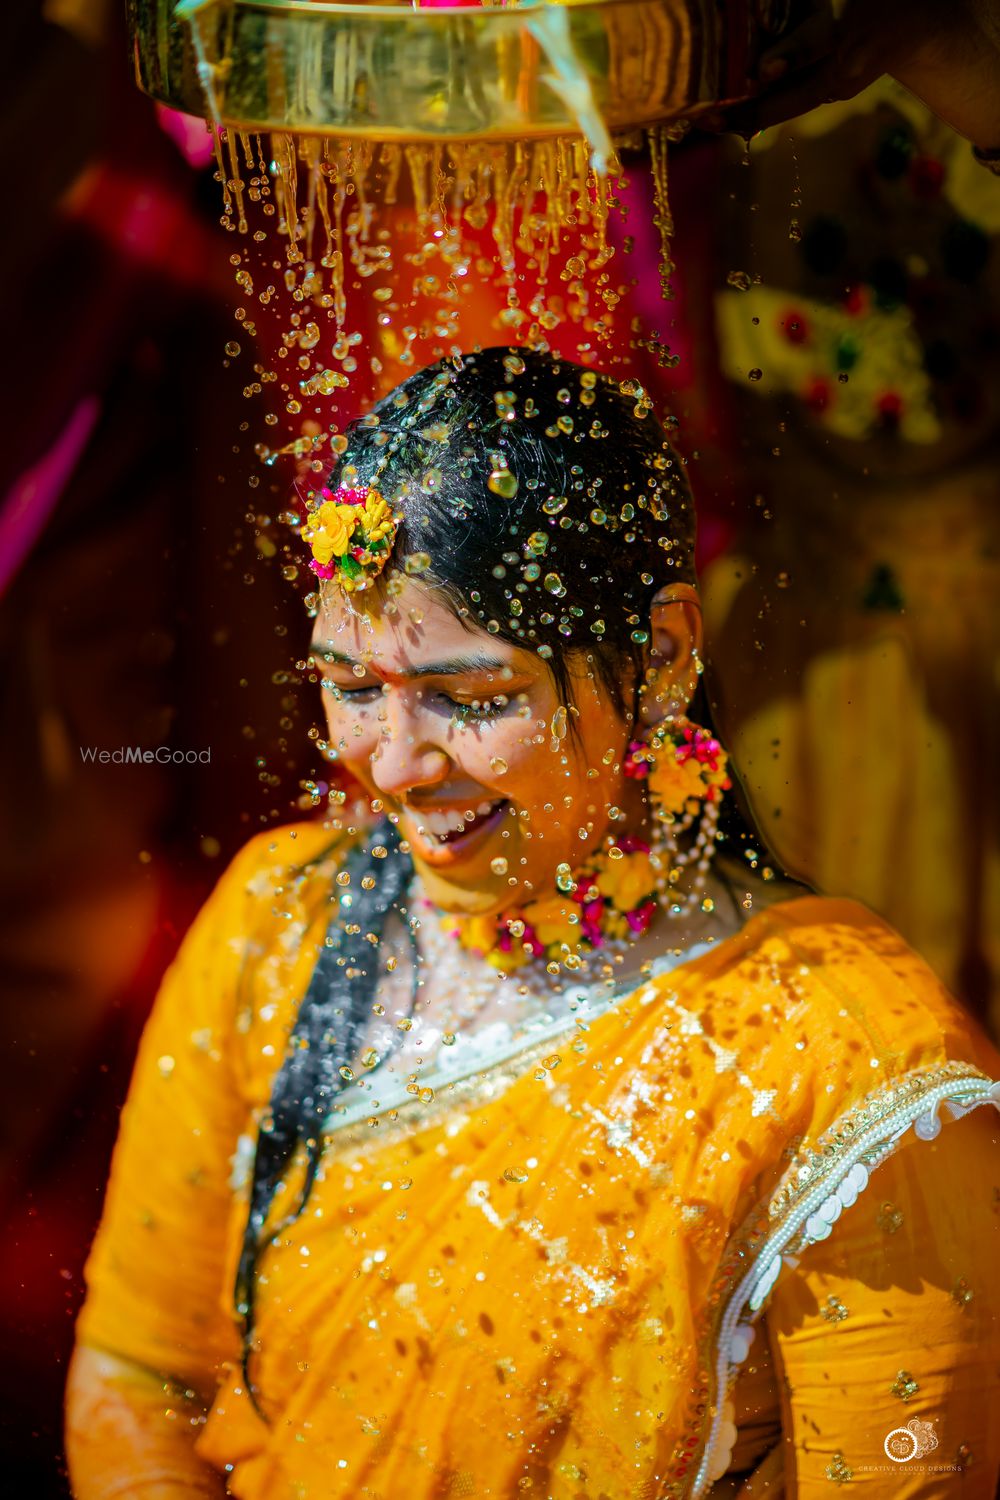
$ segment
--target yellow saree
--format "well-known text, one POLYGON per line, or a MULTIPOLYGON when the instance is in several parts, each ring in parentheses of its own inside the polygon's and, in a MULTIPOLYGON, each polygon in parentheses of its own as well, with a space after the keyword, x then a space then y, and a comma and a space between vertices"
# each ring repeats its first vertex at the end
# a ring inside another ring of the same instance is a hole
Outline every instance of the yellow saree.
POLYGON ((422 1076, 422 1093, 382 1094, 374 1077, 346 1089, 306 1211, 261 1256, 252 1373, 259 1411, 245 1393, 231 1290, 245 1218, 246 1158, 329 919, 337 857, 330 832, 305 825, 255 839, 220 882, 167 977, 144 1040, 123 1122, 104 1219, 90 1262, 80 1338, 216 1395, 198 1447, 242 1500, 544 1496, 559 1500, 623 1500, 724 1493, 810 1495, 844 1482, 902 1495, 992 1496, 1000 1461, 1000 1322, 995 1281, 1000 1171, 996 1142, 997 1059, 922 963, 883 923, 852 902, 809 898, 773 906, 720 946, 612 1000, 582 1027, 577 1019, 468 1075, 422 1076))

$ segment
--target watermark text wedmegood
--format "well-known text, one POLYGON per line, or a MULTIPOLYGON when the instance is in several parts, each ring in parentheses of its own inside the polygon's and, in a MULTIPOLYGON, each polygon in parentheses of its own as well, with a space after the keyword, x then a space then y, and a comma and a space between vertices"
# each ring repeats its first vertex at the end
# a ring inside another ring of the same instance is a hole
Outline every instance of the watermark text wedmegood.
POLYGON ((134 746, 122 746, 111 750, 79 746, 81 758, 87 764, 141 765, 196 764, 206 765, 211 763, 211 747, 198 750, 184 750, 162 745, 151 749, 134 746))

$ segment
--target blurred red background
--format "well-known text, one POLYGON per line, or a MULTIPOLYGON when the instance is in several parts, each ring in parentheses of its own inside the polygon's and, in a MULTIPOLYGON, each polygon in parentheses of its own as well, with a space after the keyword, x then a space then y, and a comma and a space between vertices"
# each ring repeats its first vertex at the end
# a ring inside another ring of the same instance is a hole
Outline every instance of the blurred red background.
MULTIPOLYGON (((224 354, 237 298, 212 167, 191 163, 201 147, 133 88, 120 6, 95 0, 14 0, 5 8, 2 93, 7 203, 14 229, 3 240, 0 348, 6 351, 5 440, 0 457, 0 751, 0 958, 2 962, 0 1134, 0 1278, 7 1291, 0 1313, 0 1426, 8 1491, 40 1498, 63 1495, 59 1405, 87 1248, 95 1225, 133 1052, 159 978, 197 907, 231 854, 259 827, 300 816, 301 780, 319 774, 307 732, 320 707, 286 675, 308 637, 300 596, 257 545, 262 498, 276 516, 291 475, 262 476, 253 445, 272 437, 224 354), (207 765, 85 764, 79 748, 138 745, 211 752, 207 765)), ((796 492, 797 470, 770 482, 766 466, 790 438, 782 406, 755 404, 721 377, 713 299, 750 245, 777 264, 788 246, 787 217, 729 213, 741 180, 737 151, 706 140, 688 142, 676 153, 671 196, 677 226, 675 300, 663 313, 648 208, 648 173, 634 163, 629 232, 636 234, 632 315, 664 330, 682 365, 664 372, 617 321, 620 350, 651 390, 674 410, 701 512, 701 563, 749 557, 739 589, 756 577, 755 551, 771 505, 796 492)), ((958 779, 969 795, 948 816, 977 837, 943 854, 938 878, 967 877, 967 929, 938 965, 971 1006, 988 1015, 996 965, 985 940, 995 883, 994 706, 973 674, 961 688, 970 724, 958 779)), ((764 615, 778 632, 796 630, 803 595, 772 594, 768 575, 730 616, 716 604, 736 684, 764 615)), ((824 610, 869 621, 901 617, 897 572, 877 556, 868 593, 826 597, 824 610)), ((787 658, 770 671, 754 658, 754 695, 798 690, 787 658)), ((499 293, 484 293, 465 341, 489 337, 499 293)), ((920 943, 919 912, 908 931, 888 892, 868 897, 920 943)), ((980 584, 997 555, 976 542, 980 584)), ((728 691, 723 660, 722 707, 739 708, 740 691, 728 691)), ((996 438, 995 420, 977 439, 979 460, 996 438)), ((956 636, 944 663, 968 655, 956 636)), ((803 564, 801 588, 816 587, 803 564)))

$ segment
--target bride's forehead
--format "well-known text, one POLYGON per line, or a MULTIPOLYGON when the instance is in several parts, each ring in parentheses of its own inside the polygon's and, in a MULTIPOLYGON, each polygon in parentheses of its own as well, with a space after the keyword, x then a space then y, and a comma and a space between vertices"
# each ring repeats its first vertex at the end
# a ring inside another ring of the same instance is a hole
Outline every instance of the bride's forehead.
POLYGON ((421 662, 482 657, 497 663, 514 665, 525 653, 483 630, 476 622, 460 619, 435 589, 406 578, 396 592, 386 595, 381 592, 360 598, 338 595, 326 599, 318 614, 313 635, 315 644, 321 643, 355 660, 366 661, 391 673, 408 671, 421 662))

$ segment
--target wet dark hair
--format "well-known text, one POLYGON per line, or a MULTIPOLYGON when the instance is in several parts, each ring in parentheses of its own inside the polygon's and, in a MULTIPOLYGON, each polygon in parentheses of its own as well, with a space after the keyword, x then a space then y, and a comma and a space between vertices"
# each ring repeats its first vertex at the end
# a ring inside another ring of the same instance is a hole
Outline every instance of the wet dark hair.
MULTIPOLYGON (((554 355, 513 348, 493 348, 438 363, 413 375, 349 430, 345 449, 334 468, 317 474, 316 485, 376 486, 402 515, 391 563, 377 586, 390 593, 399 567, 439 590, 460 619, 516 645, 537 651, 550 668, 563 701, 569 703, 572 653, 589 656, 598 679, 625 717, 636 713, 652 597, 668 582, 694 582, 694 511, 682 466, 640 385, 585 369, 554 355)), ((379 981, 377 950, 365 935, 379 936, 393 908, 406 920, 405 896, 412 869, 390 825, 384 825, 347 855, 351 906, 341 901, 295 1023, 259 1134, 234 1300, 244 1325, 244 1372, 252 1399, 256 1399, 247 1368, 253 1333, 255 1272, 261 1250, 284 1226, 267 1225, 275 1194, 292 1163, 304 1158, 304 1177, 293 1219, 304 1209, 321 1159, 323 1127, 344 1087, 340 1068, 349 1064, 379 981)))
POLYGON ((258 1133, 250 1189, 248 1214, 235 1281, 235 1307, 243 1325, 243 1368, 249 1397, 257 1404, 248 1366, 253 1337, 257 1264, 262 1248, 300 1215, 309 1198, 322 1155, 323 1125, 344 1082, 340 1070, 352 1060, 363 1022, 370 1012, 380 973, 366 933, 380 933, 391 910, 399 910, 413 870, 398 850, 399 838, 391 825, 379 830, 380 860, 373 856, 369 842, 350 849, 340 868, 347 881, 289 1037, 285 1058, 272 1086, 268 1108, 258 1133), (304 1156, 304 1177, 296 1205, 283 1223, 267 1225, 277 1189, 299 1154, 304 1156), (374 882, 364 879, 378 868, 374 882))
POLYGON ((657 590, 670 581, 694 582, 694 511, 682 465, 642 388, 634 380, 618 379, 538 351, 500 347, 456 357, 417 372, 350 429, 346 451, 327 483, 378 487, 402 515, 393 556, 441 592, 458 616, 510 643, 538 651, 552 671, 562 699, 568 699, 570 654, 588 653, 602 684, 619 710, 625 712, 624 682, 641 679, 650 603, 657 590))

